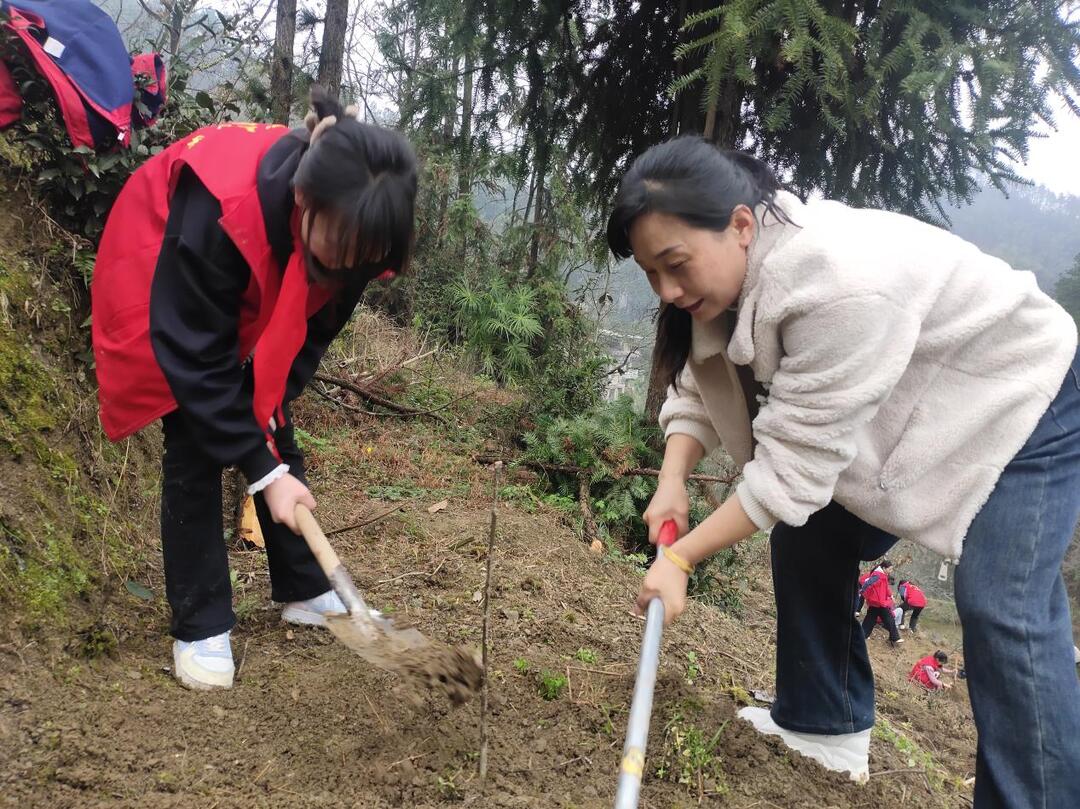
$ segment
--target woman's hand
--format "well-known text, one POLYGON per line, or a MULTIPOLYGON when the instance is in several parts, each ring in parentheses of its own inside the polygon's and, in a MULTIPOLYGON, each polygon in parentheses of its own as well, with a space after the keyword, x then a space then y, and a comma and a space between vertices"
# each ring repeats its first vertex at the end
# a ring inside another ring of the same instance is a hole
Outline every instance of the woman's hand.
POLYGON ((316 502, 306 485, 293 475, 288 473, 269 484, 262 492, 274 523, 283 523, 295 533, 299 533, 295 518, 295 505, 302 504, 312 511, 316 508, 316 502))
POLYGON ((664 614, 665 626, 670 624, 685 611, 688 575, 660 552, 645 577, 635 603, 635 612, 639 615, 644 615, 652 598, 660 597, 664 605, 664 614))
POLYGON ((688 532, 689 500, 685 484, 681 479, 661 477, 658 487, 643 516, 643 520, 649 527, 649 542, 656 545, 660 527, 669 519, 676 522, 678 529, 678 536, 683 536, 688 532))

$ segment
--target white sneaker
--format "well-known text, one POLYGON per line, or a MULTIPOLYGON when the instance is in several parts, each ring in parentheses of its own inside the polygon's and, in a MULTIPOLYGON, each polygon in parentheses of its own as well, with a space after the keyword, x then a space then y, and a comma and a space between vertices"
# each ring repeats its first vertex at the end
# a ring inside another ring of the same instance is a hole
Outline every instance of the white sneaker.
POLYGON ((190 642, 175 640, 173 645, 174 665, 174 676, 185 687, 196 690, 208 690, 216 688, 230 689, 233 685, 234 667, 229 631, 206 639, 190 642))
POLYGON ((338 613, 343 614, 347 612, 345 605, 332 589, 320 595, 305 601, 291 602, 286 604, 282 612, 282 620, 290 624, 322 627, 326 627, 326 615, 338 613))
POLYGON ((869 778, 869 749, 871 729, 855 733, 830 735, 820 734, 798 733, 781 728, 772 720, 769 709, 754 707, 745 707, 738 711, 737 715, 752 725, 762 734, 779 736, 788 747, 816 761, 826 768, 838 772, 848 772, 852 781, 865 784, 869 778))

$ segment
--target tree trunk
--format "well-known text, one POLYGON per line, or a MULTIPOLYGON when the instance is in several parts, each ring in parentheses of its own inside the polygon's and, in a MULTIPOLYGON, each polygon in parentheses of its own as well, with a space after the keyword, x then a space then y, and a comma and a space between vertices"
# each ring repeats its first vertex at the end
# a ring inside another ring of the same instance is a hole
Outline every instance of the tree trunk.
POLYGON ((318 71, 318 82, 333 96, 340 97, 344 50, 348 16, 348 0, 327 0, 327 7, 325 19, 322 45, 320 53, 318 71))
POLYGON ((276 32, 271 73, 271 117, 274 122, 287 125, 289 121, 292 101, 293 54, 295 35, 296 13, 296 0, 278 0, 276 23, 276 32))
POLYGON ((667 382, 658 371, 658 364, 655 353, 650 371, 649 382, 645 404, 645 413, 648 420, 655 423, 658 419, 660 410, 666 398, 667 382))
POLYGON ((533 277, 538 266, 541 230, 543 226, 545 203, 545 182, 548 163, 548 147, 544 146, 542 154, 538 149, 535 180, 536 184, 535 190, 533 214, 533 221, 526 275, 529 279, 533 277))
MULTIPOLYGON (((681 117, 681 109, 683 105, 685 93, 679 93, 672 101, 669 137, 678 136, 681 117)), ((676 20, 676 42, 681 44, 682 38, 681 29, 687 15, 687 0, 680 0, 676 20)), ((683 73, 684 60, 680 58, 675 61, 676 75, 680 77, 683 73)))
POLYGON ((461 123, 459 134, 458 197, 466 197, 471 191, 472 182, 471 167, 472 152, 471 133, 471 120, 473 116, 473 74, 474 58, 470 46, 466 51, 464 62, 464 68, 461 123))
MULTIPOLYGON (((437 244, 441 247, 443 243, 443 238, 447 228, 446 218, 452 187, 448 178, 447 185, 439 187, 438 196, 438 214, 436 220, 437 234, 438 232, 437 244)), ((442 133, 442 143, 448 152, 452 150, 455 128, 457 121, 456 105, 451 105, 447 111, 444 119, 442 133)), ((460 56, 455 54, 450 69, 451 75, 456 75, 459 69, 460 61, 460 56)))
POLYGON ((703 136, 705 140, 712 141, 714 138, 716 124, 717 108, 717 99, 714 97, 709 100, 706 112, 706 117, 703 132, 703 136))
POLYGON ((177 60, 179 52, 185 18, 190 8, 193 4, 192 0, 163 0, 163 12, 167 18, 167 22, 163 21, 163 33, 167 40, 166 45, 160 36, 158 49, 166 48, 167 64, 171 65, 177 60))

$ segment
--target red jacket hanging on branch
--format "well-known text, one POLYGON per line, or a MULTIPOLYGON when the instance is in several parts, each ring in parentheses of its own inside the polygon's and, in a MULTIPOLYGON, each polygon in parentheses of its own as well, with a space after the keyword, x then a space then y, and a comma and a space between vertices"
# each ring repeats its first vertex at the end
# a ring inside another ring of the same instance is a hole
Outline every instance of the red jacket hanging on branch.
POLYGON ((101 420, 109 439, 120 440, 180 406, 207 424, 203 449, 224 464, 239 463, 249 480, 257 479, 277 465, 271 422, 284 423, 283 404, 307 383, 328 343, 345 323, 362 291, 362 284, 339 295, 334 306, 323 307, 337 291, 310 284, 289 182, 307 140, 283 127, 252 124, 224 124, 197 131, 146 162, 131 176, 110 214, 97 257, 92 287, 94 352, 97 368, 101 420), (190 247, 205 242, 213 229, 219 232, 211 247, 190 247), (224 343, 232 355, 211 363, 224 343), (309 339, 308 319, 317 313, 315 332, 309 339), (289 379, 295 364, 302 365, 298 379, 289 379), (207 256, 189 255, 202 249, 215 254, 207 256), (223 426, 211 424, 216 420, 231 421, 223 426))

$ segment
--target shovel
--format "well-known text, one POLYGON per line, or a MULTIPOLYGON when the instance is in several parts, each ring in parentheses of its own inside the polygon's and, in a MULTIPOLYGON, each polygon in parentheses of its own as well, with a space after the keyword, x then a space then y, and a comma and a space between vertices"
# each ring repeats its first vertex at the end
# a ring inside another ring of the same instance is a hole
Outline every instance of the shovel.
MULTIPOLYGON (((656 681, 664 619, 664 607, 661 598, 652 598, 648 605, 639 663, 632 700, 615 801, 615 809, 635 809, 638 805, 652 705, 653 694, 656 681)), ((658 545, 672 545, 677 538, 677 525, 672 519, 662 523, 658 537, 658 545)))
POLYGON ((414 628, 397 626, 394 621, 369 608, 310 510, 298 503, 295 508, 295 518, 303 537, 335 592, 346 607, 347 613, 327 615, 327 627, 342 643, 367 661, 383 669, 394 672, 420 685, 445 691, 454 704, 465 703, 480 687, 483 675, 475 654, 460 647, 453 648, 431 641, 414 628))

